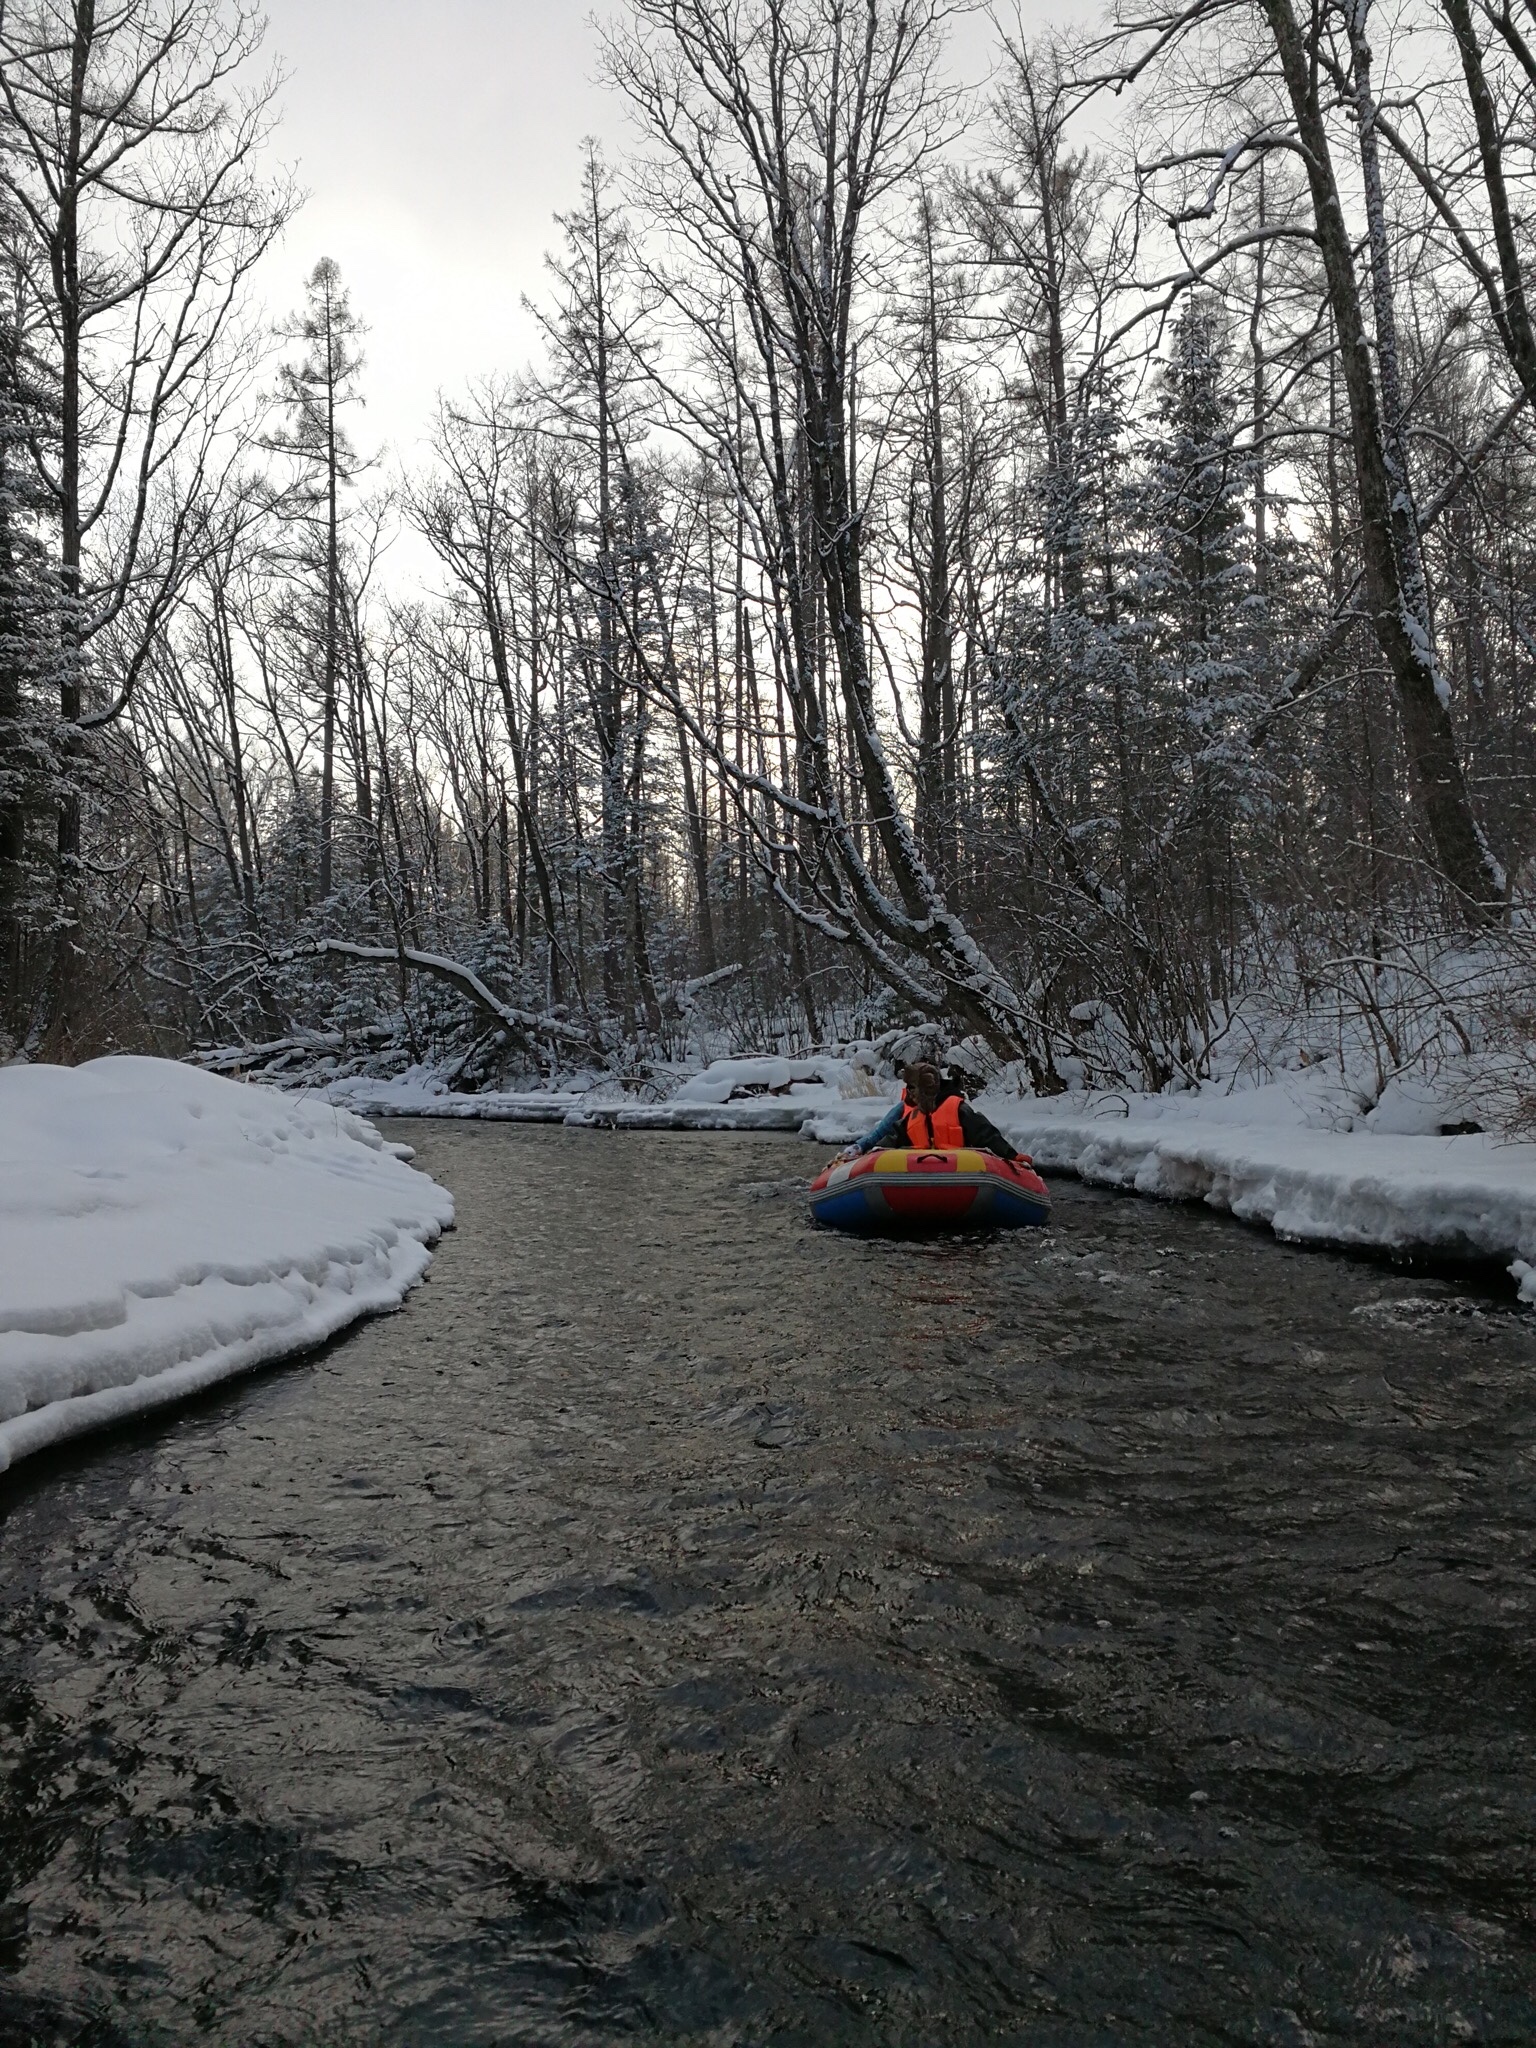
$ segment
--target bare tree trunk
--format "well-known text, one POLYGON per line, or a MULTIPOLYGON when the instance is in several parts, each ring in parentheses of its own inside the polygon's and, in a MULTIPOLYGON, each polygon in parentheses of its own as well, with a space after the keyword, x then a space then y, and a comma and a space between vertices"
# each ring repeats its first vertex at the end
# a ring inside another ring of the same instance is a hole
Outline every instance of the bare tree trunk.
MULTIPOLYGON (((1473 115, 1498 262, 1498 283, 1479 266, 1496 331, 1526 396, 1536 402, 1536 341, 1518 238, 1516 218, 1510 203, 1503 167, 1505 122, 1500 116, 1490 88, 1468 0, 1440 0, 1454 34, 1473 115)), ((1532 83, 1536 85, 1536 62, 1514 26, 1506 4, 1501 17, 1488 13, 1510 43, 1532 83)))
MULTIPOLYGON (((1268 492, 1267 476, 1268 412, 1264 324, 1266 308, 1266 264, 1269 245, 1262 239, 1256 247, 1254 293, 1249 329, 1252 370, 1252 438, 1254 530, 1254 588, 1261 599, 1268 595, 1269 579, 1268 492)), ((1258 172, 1258 226, 1262 230, 1267 226, 1266 203, 1266 163, 1261 157, 1258 172)))
POLYGON ((922 338, 925 414, 922 458, 926 500, 922 530, 912 535, 920 606, 919 732, 914 823, 922 853, 952 901, 955 879, 953 761, 954 725, 954 628, 947 443, 940 352, 938 289, 934 252, 934 218, 927 193, 919 202, 925 296, 922 338))
POLYGON ((1367 593, 1375 632, 1398 694, 1404 735, 1426 824, 1440 869, 1476 922, 1491 924, 1503 920, 1506 881, 1474 818, 1450 715, 1447 689, 1437 668, 1412 563, 1417 560, 1417 531, 1406 561, 1399 548, 1412 512, 1395 504, 1397 482, 1388 450, 1388 431, 1372 371, 1352 249, 1307 45, 1289 0, 1260 0, 1272 33, 1303 149, 1317 235, 1339 342, 1359 497, 1367 593))

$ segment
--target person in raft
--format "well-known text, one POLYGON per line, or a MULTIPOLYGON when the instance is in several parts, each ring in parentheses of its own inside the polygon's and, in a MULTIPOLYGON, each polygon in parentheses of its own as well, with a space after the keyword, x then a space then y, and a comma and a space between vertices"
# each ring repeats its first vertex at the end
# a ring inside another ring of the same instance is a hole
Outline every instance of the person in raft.
POLYGON ((905 1067, 903 1097, 868 1135, 846 1148, 838 1157, 846 1161, 880 1149, 954 1150, 966 1148, 991 1152, 1006 1160, 1025 1159, 989 1119, 957 1091, 945 1085, 936 1066, 924 1060, 905 1067))

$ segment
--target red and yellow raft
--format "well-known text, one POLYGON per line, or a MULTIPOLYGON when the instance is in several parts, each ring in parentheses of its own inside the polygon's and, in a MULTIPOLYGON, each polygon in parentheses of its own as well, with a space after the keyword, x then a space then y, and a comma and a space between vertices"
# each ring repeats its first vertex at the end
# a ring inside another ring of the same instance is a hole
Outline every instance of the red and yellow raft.
POLYGON ((925 1228, 1015 1228, 1046 1224, 1051 1207, 1047 1186, 1026 1164, 1015 1164, 986 1151, 891 1149, 865 1154, 851 1161, 832 1164, 812 1181, 809 1197, 813 1215, 818 1223, 847 1230, 925 1228))

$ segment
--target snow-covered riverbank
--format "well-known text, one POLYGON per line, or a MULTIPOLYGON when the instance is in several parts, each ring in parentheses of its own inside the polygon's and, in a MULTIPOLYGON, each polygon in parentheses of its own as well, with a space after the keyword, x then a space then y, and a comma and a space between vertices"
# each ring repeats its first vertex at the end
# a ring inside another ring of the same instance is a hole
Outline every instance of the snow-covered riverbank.
POLYGON ((75 1068, 16 1066, 0 1069, 0 1469, 47 1444, 163 1404, 333 1335, 359 1317, 397 1306, 430 1264, 429 1247, 453 1220, 452 1198, 359 1119, 324 1102, 222 1080, 164 1060, 112 1057, 75 1068))
POLYGON ((1014 1103, 1005 1127, 1043 1171, 1067 1171, 1089 1182, 1170 1199, 1197 1199, 1249 1222, 1266 1224, 1286 1240, 1506 1264, 1525 1301, 1536 1304, 1536 1145, 1503 1143, 1482 1133, 1450 1136, 1328 1131, 1264 1118, 1262 1104, 1254 1103, 1252 1123, 1197 1113, 1177 1114, 1178 1098, 1135 1098, 1095 1104, 1014 1103))
MULTIPOLYGON (((1486 1133, 1438 1134, 1441 1122, 1466 1120, 1466 1088, 1393 1083, 1367 1113, 1333 1071, 1302 1069, 1263 1086, 1216 1085, 1176 1094, 1079 1093, 1040 1099, 997 1086, 978 1097, 981 1108, 1043 1169, 1148 1196, 1200 1200, 1296 1241, 1504 1263, 1525 1299, 1536 1305, 1536 1144, 1508 1142, 1486 1133)), ((454 1096, 426 1078, 335 1083, 331 1097, 367 1114, 485 1117, 634 1129, 696 1129, 798 1132, 824 1145, 840 1145, 869 1131, 898 1091, 895 1081, 877 1076, 872 1059, 722 1059, 688 1078, 664 1101, 638 1102, 601 1087, 584 1092, 454 1096)))
POLYGON ((770 1056, 718 1059, 698 1071, 666 1075, 663 1099, 641 1099, 604 1078, 584 1090, 450 1092, 437 1076, 419 1071, 390 1079, 350 1078, 327 1085, 327 1100, 366 1116, 419 1116, 468 1118, 638 1130, 715 1130, 801 1132, 814 1118, 847 1116, 851 1135, 876 1121, 900 1089, 878 1078, 874 1058, 819 1056, 800 1058, 770 1056))
MULTIPOLYGON (((1078 1094, 1039 1099, 997 1089, 980 1095, 979 1105, 1041 1168, 1146 1196, 1202 1201, 1248 1222, 1268 1225, 1285 1240, 1506 1264, 1526 1301, 1536 1304, 1536 1144, 1506 1142, 1482 1132, 1440 1136, 1433 1125, 1434 1103, 1384 1098, 1381 1111, 1356 1119, 1331 1099, 1327 1083, 1299 1075, 1264 1087, 1164 1095, 1078 1094)), ((835 1111, 814 1118, 808 1134, 830 1143, 855 1134, 857 1119, 835 1111)))

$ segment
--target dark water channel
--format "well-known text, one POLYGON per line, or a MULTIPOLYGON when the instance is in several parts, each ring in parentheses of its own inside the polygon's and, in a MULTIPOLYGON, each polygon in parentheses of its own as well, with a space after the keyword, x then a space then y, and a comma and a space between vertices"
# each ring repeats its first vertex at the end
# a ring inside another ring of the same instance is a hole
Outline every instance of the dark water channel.
POLYGON ((818 1235, 781 1184, 817 1157, 797 1141, 413 1124, 406 1134, 459 1197, 461 1225, 406 1313, 154 1425, 35 1462, 0 1484, 0 2042, 99 2044, 951 2044, 1536 2042, 1536 1323, 1476 1288, 1285 1248, 1217 1217, 1062 1187, 1049 1235, 889 1248, 818 1235))

